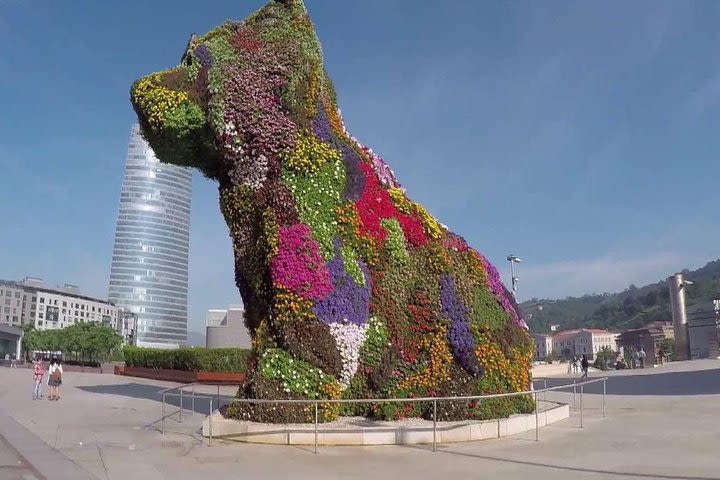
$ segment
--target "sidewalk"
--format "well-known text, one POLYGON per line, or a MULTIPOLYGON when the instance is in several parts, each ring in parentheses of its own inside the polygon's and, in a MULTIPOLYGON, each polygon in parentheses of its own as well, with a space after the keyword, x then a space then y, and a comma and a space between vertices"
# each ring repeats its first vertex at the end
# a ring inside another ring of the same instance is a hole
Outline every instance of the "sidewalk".
MULTIPOLYGON (((164 436, 148 425, 160 419, 160 390, 172 384, 109 375, 73 374, 65 375, 61 402, 30 401, 31 381, 27 371, 0 368, 0 404, 3 410, 0 435, 8 429, 20 432, 19 437, 6 438, 19 452, 10 451, 0 439, 0 467, 0 480, 56 480, 62 469, 40 470, 50 453, 68 457, 64 460, 50 459, 50 464, 86 470, 70 478, 109 480, 171 480, 281 478, 324 480, 347 479, 355 480, 465 478, 557 480, 602 480, 655 478, 693 480, 718 480, 720 465, 715 446, 720 435, 720 395, 716 386, 720 383, 720 362, 688 363, 634 377, 619 376, 608 383, 608 418, 602 418, 600 396, 585 393, 584 429, 579 428, 578 411, 570 419, 540 430, 540 442, 534 442, 534 432, 496 440, 441 446, 436 454, 426 445, 403 447, 321 447, 317 456, 309 448, 271 445, 246 445, 216 440, 211 448, 196 434, 204 415, 185 415, 183 423, 168 419, 168 434, 164 436), (626 384, 637 384, 638 392, 620 396, 612 389, 626 390, 626 384), (648 395, 654 385, 661 389, 662 395, 648 395)), ((570 402, 572 394, 551 392, 547 399, 570 402)))
MULTIPOLYGON (((19 479, 52 480, 96 480, 97 477, 93 476, 59 452, 48 445, 7 414, 4 410, 0 409, 0 457, 10 458, 19 468, 12 469, 19 479)), ((10 471, 7 459, 0 468, 0 475, 3 474, 3 465, 10 471)))

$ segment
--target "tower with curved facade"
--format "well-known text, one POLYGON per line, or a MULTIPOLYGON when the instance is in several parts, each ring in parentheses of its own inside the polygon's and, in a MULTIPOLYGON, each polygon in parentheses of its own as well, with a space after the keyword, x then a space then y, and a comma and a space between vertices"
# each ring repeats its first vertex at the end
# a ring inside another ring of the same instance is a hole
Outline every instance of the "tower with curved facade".
POLYGON ((110 301, 137 314, 137 345, 142 346, 173 348, 187 341, 187 329, 188 263, 192 176, 189 169, 161 163, 142 136, 138 124, 132 127, 122 186, 110 275, 109 297, 110 301))

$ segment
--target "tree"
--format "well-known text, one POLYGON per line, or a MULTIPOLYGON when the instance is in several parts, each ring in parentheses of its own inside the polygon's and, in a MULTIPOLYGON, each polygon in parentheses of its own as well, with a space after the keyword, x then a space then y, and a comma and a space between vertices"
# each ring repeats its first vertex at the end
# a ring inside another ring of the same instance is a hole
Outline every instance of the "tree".
POLYGON ((593 366, 603 371, 608 369, 608 364, 614 363, 616 356, 612 349, 610 347, 604 346, 598 352, 593 366))

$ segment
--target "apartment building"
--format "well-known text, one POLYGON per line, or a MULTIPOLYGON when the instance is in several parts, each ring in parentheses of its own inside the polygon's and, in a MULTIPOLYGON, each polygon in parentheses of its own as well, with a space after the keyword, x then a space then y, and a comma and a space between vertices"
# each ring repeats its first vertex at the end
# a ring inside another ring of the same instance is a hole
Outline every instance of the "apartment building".
POLYGON ((609 331, 600 329, 578 329, 561 332, 553 336, 553 349, 558 356, 566 358, 577 356, 587 355, 588 359, 592 360, 599 351, 604 347, 609 347, 613 352, 617 350, 616 342, 618 335, 609 331))

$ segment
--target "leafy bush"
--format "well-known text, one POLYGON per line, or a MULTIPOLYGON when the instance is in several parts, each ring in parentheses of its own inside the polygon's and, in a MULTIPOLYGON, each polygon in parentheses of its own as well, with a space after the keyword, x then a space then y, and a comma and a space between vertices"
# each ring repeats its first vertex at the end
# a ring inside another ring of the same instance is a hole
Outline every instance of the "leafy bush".
POLYGON ((139 367, 157 369, 169 369, 198 372, 228 372, 232 373, 245 372, 250 351, 246 349, 232 348, 206 349, 199 348, 170 350, 134 347, 127 346, 123 351, 126 365, 130 367, 139 367))

